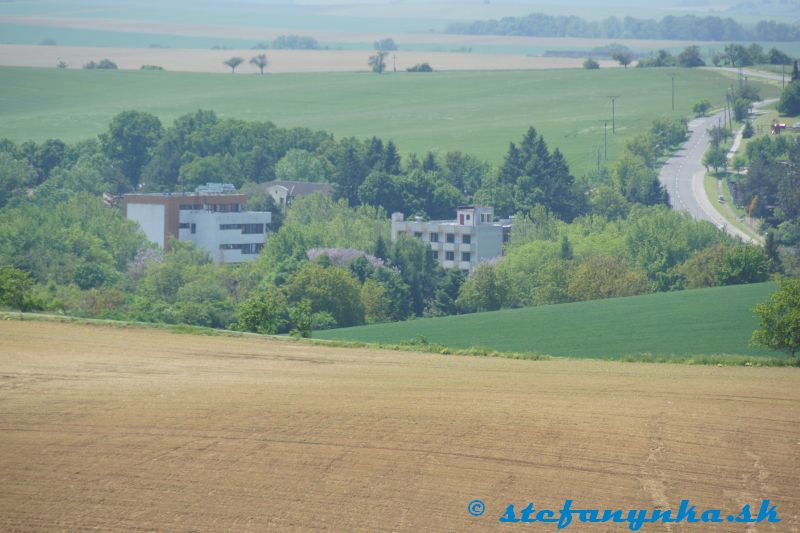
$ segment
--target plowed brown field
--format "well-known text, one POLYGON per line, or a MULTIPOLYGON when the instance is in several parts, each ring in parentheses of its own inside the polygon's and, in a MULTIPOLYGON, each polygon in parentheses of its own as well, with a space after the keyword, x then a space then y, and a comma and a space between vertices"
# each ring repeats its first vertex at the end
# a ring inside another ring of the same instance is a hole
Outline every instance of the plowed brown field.
MULTIPOLYGON (((282 340, 180 335, 162 331, 8 320, 0 322, 0 531, 59 530, 152 531, 552 531, 554 524, 502 525, 497 520, 507 504, 534 502, 537 508, 559 508, 568 497, 581 508, 676 508, 685 497, 698 506, 732 511, 744 504, 771 498, 784 522, 774 526, 744 525, 645 526, 644 531, 799 531, 800 517, 800 371, 793 369, 696 367, 585 361, 522 361, 322 347, 282 340), (486 515, 471 518, 466 505, 476 497, 486 501, 486 515)), ((627 531, 626 525, 576 526, 572 531, 627 531)))

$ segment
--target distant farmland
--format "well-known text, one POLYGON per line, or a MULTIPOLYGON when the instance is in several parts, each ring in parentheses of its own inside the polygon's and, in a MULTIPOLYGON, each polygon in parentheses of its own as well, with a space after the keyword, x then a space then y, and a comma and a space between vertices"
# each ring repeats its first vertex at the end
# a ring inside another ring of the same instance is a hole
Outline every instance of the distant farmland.
MULTIPOLYGON (((213 109, 222 117, 272 121, 283 127, 300 126, 326 130, 338 136, 393 138, 403 153, 460 150, 495 163, 501 162, 510 141, 518 141, 530 125, 536 127, 551 147, 559 147, 565 154, 576 176, 593 169, 603 145, 603 119, 610 119, 611 107, 607 95, 619 95, 616 108, 617 135, 609 134, 609 159, 613 160, 629 138, 648 128, 654 118, 671 115, 670 79, 664 69, 627 69, 476 72, 393 73, 381 76, 370 73, 288 74, 262 76, 250 74, 214 74, 138 71, 94 71, 21 68, 0 68, 0 136, 18 141, 57 138, 72 141, 93 137, 106 130, 112 117, 121 110, 134 109, 155 113, 166 123, 183 114, 201 109, 213 109)), ((683 69, 676 81, 676 116, 689 116, 692 105, 704 97, 721 106, 731 78, 712 71, 683 69)), ((775 96, 775 88, 764 88, 763 96, 775 96)), ((97 59, 105 57, 99 49, 97 59)))
POLYGON ((422 336, 428 342, 461 348, 482 347, 508 352, 531 352, 560 356, 621 358, 645 354, 688 357, 722 354, 754 356, 779 356, 780 353, 749 346, 750 335, 758 324, 751 311, 755 304, 765 300, 776 287, 771 283, 746 285, 655 294, 634 297, 604 300, 420 320, 317 332, 314 336, 323 339, 355 340, 376 343, 398 343, 417 340, 422 336))

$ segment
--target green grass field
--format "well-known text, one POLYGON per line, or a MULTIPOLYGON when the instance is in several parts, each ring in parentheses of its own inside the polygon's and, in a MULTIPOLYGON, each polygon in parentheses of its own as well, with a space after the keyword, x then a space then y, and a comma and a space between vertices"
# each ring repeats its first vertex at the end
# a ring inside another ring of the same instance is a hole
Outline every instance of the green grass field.
POLYGON ((724 354, 748 356, 779 356, 780 353, 749 346, 750 335, 758 323, 752 312, 754 305, 764 300, 776 287, 771 283, 654 294, 634 297, 575 303, 374 325, 315 332, 314 338, 392 344, 418 340, 422 335, 427 342, 455 348, 483 347, 503 352, 530 352, 559 356, 617 358, 640 355, 693 357, 724 354))
MULTIPOLYGON (((628 138, 647 129, 654 118, 670 115, 670 80, 665 69, 628 69, 466 72, 437 72, 429 74, 392 73, 381 76, 370 73, 284 74, 268 76, 163 72, 66 70, 0 67, 0 136, 17 141, 57 138, 73 141, 92 137, 106 130, 112 117, 121 110, 132 109, 156 113, 166 125, 178 116, 201 109, 213 109, 222 117, 235 117, 250 120, 270 120, 283 127, 302 126, 333 132, 336 136, 379 137, 396 141, 402 153, 460 150, 494 163, 501 162, 510 141, 518 141, 530 125, 545 136, 549 145, 563 150, 576 176, 593 168, 603 145, 603 119, 611 119, 610 95, 620 95, 616 107, 617 134, 612 136, 609 124, 609 159, 613 160, 628 138)), ((711 71, 683 69, 676 79, 676 116, 688 116, 693 103, 708 97, 716 107, 721 105, 731 78, 711 71)), ((765 86, 763 96, 774 96, 778 90, 765 86)))

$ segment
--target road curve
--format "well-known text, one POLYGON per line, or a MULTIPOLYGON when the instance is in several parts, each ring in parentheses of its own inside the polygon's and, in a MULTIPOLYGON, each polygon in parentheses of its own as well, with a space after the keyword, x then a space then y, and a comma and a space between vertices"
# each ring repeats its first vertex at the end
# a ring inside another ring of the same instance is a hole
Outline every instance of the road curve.
POLYGON ((753 238, 727 222, 723 216, 715 209, 705 192, 704 183, 706 168, 701 162, 710 142, 707 130, 722 122, 722 112, 707 117, 699 118, 689 121, 690 138, 677 153, 667 160, 661 169, 659 179, 668 191, 671 208, 688 212, 695 219, 708 221, 732 235, 746 242, 756 242, 753 238))

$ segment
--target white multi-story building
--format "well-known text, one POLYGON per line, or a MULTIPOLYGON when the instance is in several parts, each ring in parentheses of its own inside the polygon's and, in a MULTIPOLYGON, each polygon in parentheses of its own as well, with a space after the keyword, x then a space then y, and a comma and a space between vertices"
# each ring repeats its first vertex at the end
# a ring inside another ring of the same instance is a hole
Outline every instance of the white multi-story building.
POLYGON ((242 211, 246 197, 237 193, 232 186, 220 184, 209 184, 191 193, 126 194, 123 198, 123 205, 126 217, 139 223, 148 239, 163 248, 168 248, 170 237, 183 241, 191 241, 208 252, 215 263, 236 263, 255 259, 262 248, 267 234, 267 227, 271 221, 271 213, 242 211))
POLYGON ((394 243, 402 233, 419 239, 430 246, 432 256, 446 269, 455 268, 471 271, 481 263, 502 255, 502 245, 509 239, 511 220, 494 221, 494 212, 493 207, 464 206, 458 208, 456 220, 447 221, 443 220, 428 221, 416 220, 405 220, 402 213, 393 213, 391 220, 391 236, 394 243))

